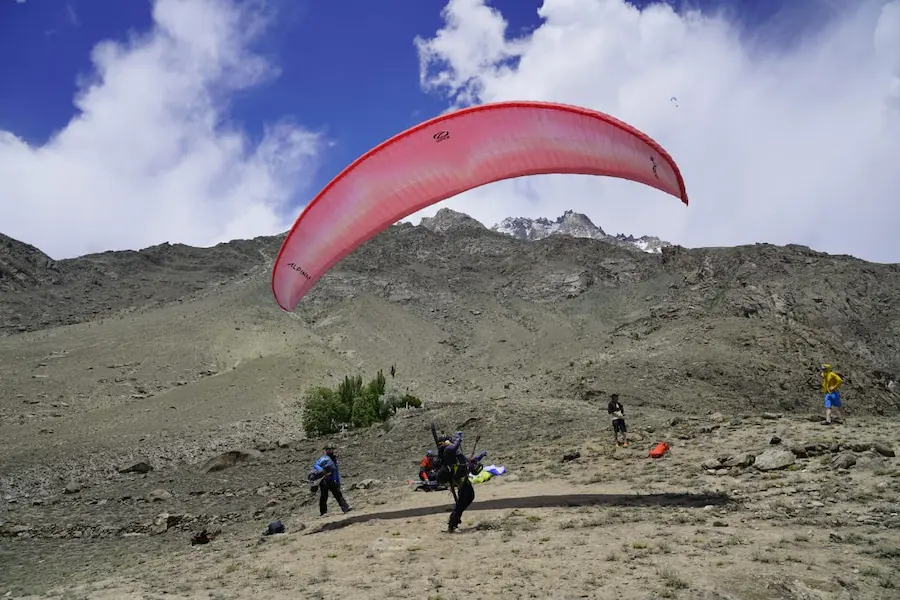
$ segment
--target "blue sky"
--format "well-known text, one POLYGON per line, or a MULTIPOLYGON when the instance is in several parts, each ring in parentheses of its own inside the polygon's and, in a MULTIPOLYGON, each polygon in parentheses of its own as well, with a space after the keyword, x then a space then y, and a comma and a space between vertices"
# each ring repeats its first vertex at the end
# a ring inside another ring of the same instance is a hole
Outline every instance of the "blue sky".
MULTIPOLYGON (((442 10, 446 2, 415 0, 332 2, 322 0, 267 1, 263 14, 276 17, 241 52, 263 58, 274 71, 256 81, 219 94, 212 79, 205 93, 217 95, 216 118, 229 128, 239 130, 248 145, 259 144, 266 138, 266 125, 285 119, 308 134, 303 174, 281 175, 266 189, 282 198, 272 217, 247 217, 231 206, 231 221, 195 230, 189 228, 197 213, 184 214, 185 223, 170 223, 164 216, 153 215, 154 229, 131 235, 132 222, 127 211, 81 238, 59 226, 42 230, 39 210, 28 212, 29 194, 49 194, 24 180, 16 189, 0 187, 0 223, 0 231, 27 240, 60 256, 112 247, 139 247, 165 240, 212 244, 233 235, 248 236, 283 227, 318 189, 361 153, 394 134, 449 107, 466 84, 457 81, 455 89, 424 89, 419 70, 421 51, 414 39, 435 40, 440 31, 454 32, 442 10), (129 235, 103 233, 118 226, 129 235)), ((104 39, 125 43, 135 34, 147 36, 158 30, 149 0, 115 1, 64 0, 60 2, 0 0, 0 52, 8 59, 0 62, 0 129, 16 136, 40 161, 39 150, 80 113, 72 102, 85 78, 97 82, 91 50, 104 39)), ((883 2, 836 3, 823 0, 788 2, 773 0, 689 0, 671 3, 683 20, 691 9, 700 11, 709 22, 691 33, 731 44, 725 52, 739 52, 740 68, 761 78, 790 77, 789 69, 816 70, 793 61, 812 60, 806 43, 818 36, 846 43, 846 36, 873 34, 883 2), (836 14, 846 19, 850 6, 859 7, 858 30, 827 32, 836 14), (728 26, 731 33, 723 36, 718 26, 728 26)), ((629 233, 662 235, 687 246, 751 241, 800 242, 835 251, 853 252, 884 260, 900 260, 900 254, 867 249, 863 241, 843 245, 804 228, 802 212, 795 215, 794 228, 767 228, 762 218, 748 237, 744 226, 720 222, 728 211, 716 211, 705 226, 690 225, 678 211, 656 220, 589 209, 574 201, 568 205, 520 200, 553 196, 551 189, 509 187, 491 211, 466 210, 490 226, 509 211, 553 218, 568 208, 580 208, 605 228, 633 228, 629 233), (725 228, 722 237, 711 233, 708 226, 725 228), (507 198, 518 193, 520 203, 507 198)), ((506 38, 529 36, 540 27, 550 28, 555 17, 539 18, 543 0, 491 0, 494 16, 506 22, 506 38)), ((630 120, 666 145, 667 138, 678 149, 681 134, 668 124, 648 132, 660 117, 630 120)), ((454 34, 460 36, 470 23, 474 47, 479 45, 475 23, 479 0, 457 0, 455 9, 466 13, 454 34)), ((591 105, 565 81, 555 90, 533 88, 532 96, 591 105)), ((597 96, 591 107, 628 119, 633 108, 597 96)), ((447 50, 431 68, 448 73, 466 70, 447 50)), ((482 63, 484 73, 470 74, 480 81, 510 82, 482 63)), ((691 165, 702 161, 702 152, 686 141, 681 145, 691 165)), ((688 96, 697 85, 670 85, 671 95, 688 96)), ((129 112, 130 117, 112 131, 127 131, 140 118, 129 112)), ((700 212, 704 211, 702 194, 714 195, 714 184, 700 185, 700 212)), ((35 162, 35 177, 52 177, 47 168, 35 162)), ((446 204, 461 209, 482 204, 475 193, 472 203, 446 204)), ((568 0, 569 4, 598 5, 602 0, 568 0)), ((590 196, 580 182, 569 192, 590 196)), ((480 97, 478 101, 507 98, 498 90, 493 98, 480 97)), ((231 32, 214 43, 231 44, 231 32)), ((691 190, 703 175, 694 175, 687 187, 691 190)), ((716 74, 698 66, 699 77, 716 74)), ((666 201, 653 198, 650 211, 666 201)), ((582 78, 598 78, 596 71, 585 72, 582 78)), ((175 20, 179 2, 170 0, 175 20)), ((620 98, 627 88, 627 81, 617 90, 620 98)), ((859 62, 872 57, 860 50, 859 62)), ((650 2, 637 2, 636 7, 644 10, 650 2)), ((573 61, 563 53, 560 65, 573 61)), ((619 192, 627 188, 616 184, 610 189, 619 192)), ((809 89, 825 85, 811 80, 809 89)), ((882 190, 897 180, 882 182, 882 190)), ((155 202, 149 194, 142 204, 155 202)), ((839 65, 849 71, 853 64, 839 65)))
MULTIPOLYGON (((319 188, 357 156, 400 131, 445 110, 444 100, 424 92, 419 85, 418 59, 412 41, 417 36, 428 36, 441 27, 440 3, 415 0, 356 1, 345 4, 310 0, 282 1, 272 5, 280 18, 255 48, 274 59, 282 71, 278 79, 235 100, 229 116, 258 137, 263 123, 275 116, 298 115, 307 126, 323 129, 336 146, 329 151, 314 181, 319 188)), ((90 53, 94 45, 105 39, 125 39, 134 32, 147 31, 152 25, 150 0, 104 1, 102 14, 92 13, 90 0, 70 0, 54 2, 4 0, 0 7, 0 54, 23 58, 15 61, 0 61, 0 80, 7 82, 0 94, 0 127, 38 144, 45 142, 53 132, 65 126, 76 112, 72 102, 78 77, 91 71, 90 53)), ((732 11, 750 32, 764 32, 771 26, 787 29, 777 32, 786 37, 805 25, 814 4, 801 2, 799 11, 779 0, 701 0, 678 3, 680 8, 732 11)), ((490 4, 501 11, 513 32, 533 30, 539 23, 538 10, 543 0, 493 0, 490 4)), ((645 7, 650 1, 632 3, 645 7)))

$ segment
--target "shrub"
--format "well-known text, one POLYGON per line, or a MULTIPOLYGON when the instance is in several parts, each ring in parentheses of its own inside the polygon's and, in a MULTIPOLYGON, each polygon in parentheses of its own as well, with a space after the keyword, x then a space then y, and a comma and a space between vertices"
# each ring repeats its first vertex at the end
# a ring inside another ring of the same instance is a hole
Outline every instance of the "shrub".
POLYGON ((341 426, 350 420, 350 407, 344 404, 339 396, 335 391, 325 387, 318 387, 308 390, 304 396, 303 413, 303 421, 305 430, 308 436, 314 436, 334 433, 340 430, 341 426))
POLYGON ((409 407, 420 408, 422 404, 421 400, 412 395, 400 391, 396 389, 388 389, 380 399, 379 413, 382 420, 386 420, 395 414, 397 410, 409 407))
POLYGON ((324 387, 311 388, 304 394, 302 415, 304 430, 309 437, 339 432, 342 427, 355 428, 364 428, 379 422, 387 421, 399 409, 410 407, 420 408, 422 404, 421 400, 410 394, 394 389, 387 389, 384 374, 379 370, 375 378, 364 386, 361 376, 345 377, 335 390, 324 387))

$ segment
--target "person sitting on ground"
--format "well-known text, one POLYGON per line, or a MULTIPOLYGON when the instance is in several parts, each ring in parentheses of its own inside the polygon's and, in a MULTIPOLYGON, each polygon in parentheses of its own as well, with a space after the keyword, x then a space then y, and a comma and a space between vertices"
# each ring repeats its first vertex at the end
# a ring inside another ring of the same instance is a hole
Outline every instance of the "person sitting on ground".
POLYGON ((612 393, 608 408, 608 412, 612 417, 612 424, 614 436, 614 442, 617 446, 621 445, 628 446, 627 437, 627 429, 624 417, 624 408, 620 401, 618 393, 612 393), (620 443, 619 436, 621 432, 622 441, 620 443))
POLYGON ((843 421, 842 416, 842 405, 840 393, 838 390, 843 382, 842 376, 833 371, 830 364, 824 364, 821 369, 822 379, 821 391, 825 393, 824 401, 825 413, 825 424, 830 425, 832 421, 831 416, 832 409, 836 410, 838 421, 843 421))
POLYGON ((424 482, 430 482, 435 481, 436 475, 436 471, 434 463, 434 456, 435 454, 433 450, 428 450, 425 457, 420 462, 419 479, 424 482))
POLYGON ((320 493, 319 506, 321 516, 327 516, 327 503, 329 492, 333 495, 344 513, 352 510, 344 498, 341 489, 341 479, 337 462, 336 449, 333 444, 328 444, 325 449, 325 454, 317 460, 313 467, 313 473, 317 476, 320 493))

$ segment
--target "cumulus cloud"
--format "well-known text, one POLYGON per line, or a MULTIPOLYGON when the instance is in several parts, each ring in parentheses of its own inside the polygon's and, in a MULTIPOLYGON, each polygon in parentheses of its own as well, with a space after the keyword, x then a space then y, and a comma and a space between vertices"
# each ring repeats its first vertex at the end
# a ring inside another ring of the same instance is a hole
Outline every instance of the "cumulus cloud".
POLYGON ((745 32, 725 14, 678 13, 665 3, 640 10, 622 0, 545 0, 539 11, 541 25, 524 36, 512 37, 502 14, 483 0, 451 0, 443 10, 444 26, 428 39, 417 39, 423 89, 447 97, 449 108, 492 101, 522 99, 565 102, 608 112, 636 126, 662 144, 680 165, 692 203, 687 209, 673 198, 635 183, 585 176, 539 176, 488 185, 415 214, 413 219, 434 214, 442 205, 465 211, 490 226, 506 216, 557 216, 569 208, 585 213, 611 233, 653 234, 686 246, 713 246, 760 242, 799 243, 833 253, 848 253, 875 261, 900 262, 900 166, 900 0, 867 0, 837 4, 832 18, 802 38, 779 44, 745 32))
POLYGON ((148 32, 125 41, 106 41, 95 46, 92 56, 94 71, 80 84, 75 103, 78 113, 44 145, 31 145, 13 133, 0 130, 0 231, 38 246, 57 259, 105 249, 139 248, 169 240, 204 246, 226 240, 284 231, 296 215, 285 212, 299 189, 309 182, 322 142, 320 135, 286 120, 270 123, 257 142, 227 120, 228 99, 237 91, 248 89, 278 74, 276 68, 251 50, 252 41, 265 29, 268 16, 251 3, 234 3, 221 0, 157 0, 153 6, 153 26, 148 32))

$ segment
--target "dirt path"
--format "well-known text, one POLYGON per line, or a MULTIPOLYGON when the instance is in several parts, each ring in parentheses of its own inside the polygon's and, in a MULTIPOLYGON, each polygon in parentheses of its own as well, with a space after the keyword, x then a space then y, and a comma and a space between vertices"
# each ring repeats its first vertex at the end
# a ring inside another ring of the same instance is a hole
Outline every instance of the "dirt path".
MULTIPOLYGON (((671 462, 645 460, 631 466, 646 471, 643 478, 616 479, 617 465, 598 459, 584 463, 576 479, 547 476, 535 481, 520 481, 514 473, 478 485, 476 502, 466 515, 460 533, 443 533, 449 508, 449 493, 413 493, 400 484, 384 487, 377 492, 384 504, 367 503, 359 512, 313 520, 309 514, 286 517, 287 534, 261 538, 258 530, 244 527, 205 546, 182 546, 165 556, 125 567, 116 576, 44 597, 108 599, 214 598, 218 599, 379 598, 481 599, 486 598, 683 598, 713 600, 792 599, 796 600, 893 599, 897 592, 890 566, 897 566, 900 545, 880 525, 848 517, 854 508, 841 501, 833 510, 820 508, 808 495, 817 479, 829 479, 828 473, 812 478, 809 468, 781 473, 771 478, 752 477, 731 483, 731 500, 706 490, 717 487, 714 476, 661 482, 662 492, 646 493, 650 481, 673 475, 671 462), (805 481, 807 494, 796 493, 805 481)), ((636 451, 625 460, 640 461, 636 451)))

